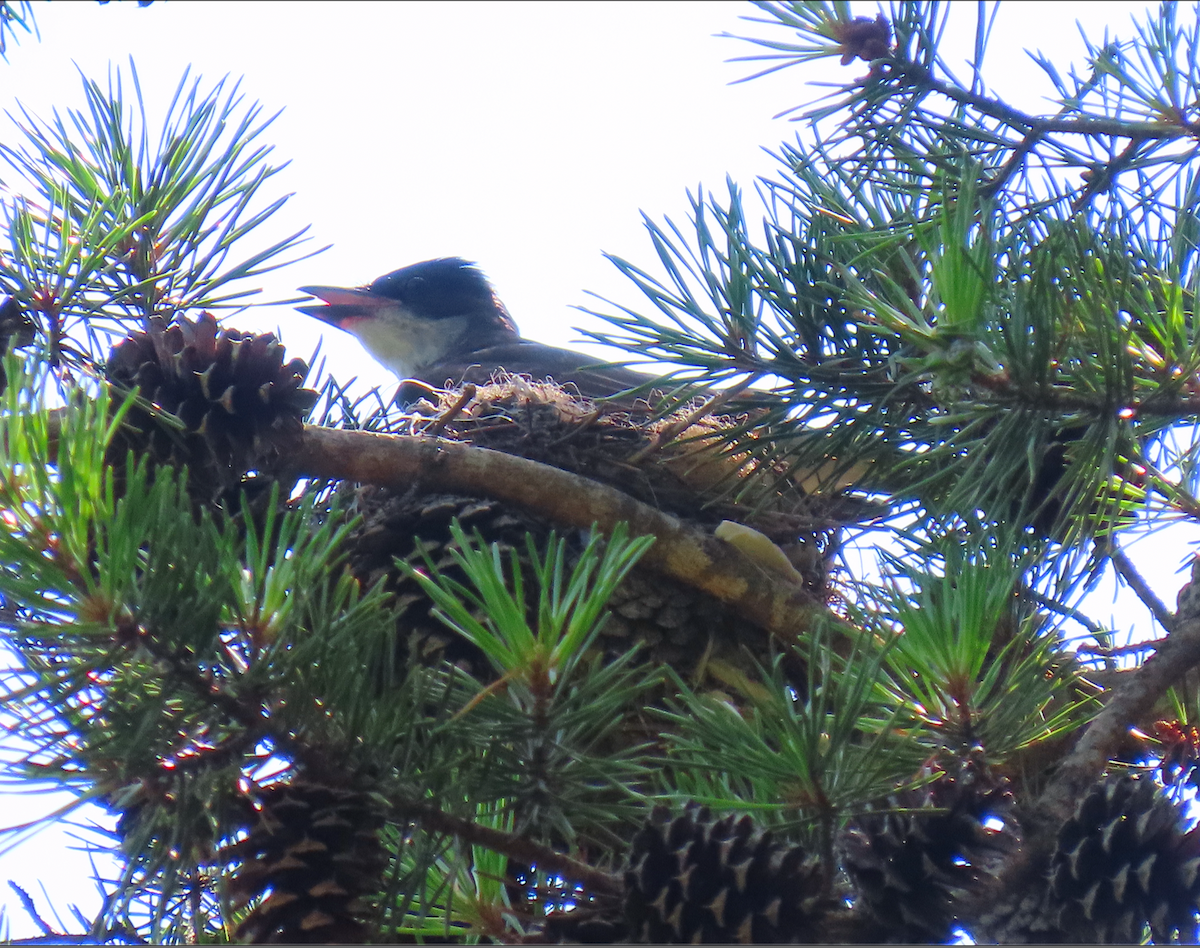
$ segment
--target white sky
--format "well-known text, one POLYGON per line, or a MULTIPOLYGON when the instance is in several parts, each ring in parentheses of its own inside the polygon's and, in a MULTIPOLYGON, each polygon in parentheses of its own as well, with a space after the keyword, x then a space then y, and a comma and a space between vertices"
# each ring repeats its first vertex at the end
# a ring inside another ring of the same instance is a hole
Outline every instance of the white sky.
MULTIPOLYGON (((402 265, 437 256, 460 255, 482 264, 526 336, 565 346, 579 340, 572 327, 601 324, 570 307, 595 304, 584 291, 634 304, 640 297, 601 255, 610 251, 655 272, 655 258, 638 212, 686 224, 686 188, 724 191, 726 173, 750 193, 756 176, 772 174, 776 162, 762 151, 796 135, 797 127, 771 116, 815 97, 805 80, 841 82, 863 73, 861 61, 842 69, 835 60, 739 85, 729 83, 752 72, 752 65, 724 61, 755 49, 718 33, 772 35, 768 27, 738 21, 755 10, 744 3, 160 3, 141 9, 130 3, 36 5, 41 42, 25 38, 0 65, 0 106, 10 111, 18 101, 35 114, 84 106, 78 73, 103 82, 110 66, 126 71, 133 56, 152 119, 160 115, 187 64, 207 81, 240 76, 247 99, 284 112, 263 137, 290 166, 265 187, 267 197, 294 191, 275 235, 311 224, 312 248, 332 244, 328 252, 268 277, 265 298, 285 298, 302 284, 361 284, 402 265)), ((987 61, 987 80, 1018 107, 1039 111, 1051 89, 1021 48, 1037 43, 1063 71, 1082 54, 1076 20, 1098 41, 1106 27, 1128 36, 1130 15, 1151 3, 1037 3, 1002 8, 987 61)), ((76 902, 89 917, 99 904, 87 862, 54 827, 0 858, 0 885, 10 877, 32 891, 45 912, 39 879, 60 912, 76 902)), ((285 307, 262 307, 229 321, 242 329, 278 329, 291 354, 307 358, 324 328, 333 372, 344 379, 357 374, 370 385, 395 385, 349 338, 285 307)), ((1173 604, 1185 538, 1155 539, 1157 553, 1148 577, 1166 602, 1173 604)), ((0 826, 53 810, 62 798, 8 798, 0 806, 0 826)), ((14 937, 37 933, 3 884, 14 937)), ((1146 623, 1124 600, 1113 609, 1120 627, 1146 623)), ((963 3, 960 27, 972 29, 975 5, 963 3)), ((0 133, 11 143, 13 133, 0 118, 0 133)))

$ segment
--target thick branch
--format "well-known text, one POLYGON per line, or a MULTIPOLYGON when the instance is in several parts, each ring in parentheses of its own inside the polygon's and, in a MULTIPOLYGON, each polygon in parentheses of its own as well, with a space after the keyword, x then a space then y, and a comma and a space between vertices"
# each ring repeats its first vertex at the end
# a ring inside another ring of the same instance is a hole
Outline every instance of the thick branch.
POLYGON ((686 585, 705 592, 739 611, 744 617, 787 642, 811 627, 814 618, 831 616, 798 586, 783 582, 736 549, 607 485, 528 459, 462 443, 415 436, 389 436, 375 433, 308 427, 294 460, 295 472, 303 476, 349 480, 402 490, 416 484, 480 495, 509 502, 562 524, 588 530, 594 523, 606 534, 624 520, 635 535, 655 535, 656 541, 641 563, 686 585))
POLYGON ((1057 772, 1052 783, 1039 801, 1035 810, 1040 818, 1057 825, 1070 816, 1078 802, 1093 784, 1117 749, 1131 723, 1143 717, 1170 687, 1182 679, 1189 670, 1200 663, 1200 617, 1190 617, 1176 626, 1154 654, 1117 687, 1057 772))

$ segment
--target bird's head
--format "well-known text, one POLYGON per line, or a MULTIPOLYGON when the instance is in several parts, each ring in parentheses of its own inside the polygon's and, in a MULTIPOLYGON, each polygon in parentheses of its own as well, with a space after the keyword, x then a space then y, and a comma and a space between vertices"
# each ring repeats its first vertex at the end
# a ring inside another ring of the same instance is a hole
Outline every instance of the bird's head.
POLYGON ((353 334, 375 359, 401 378, 422 378, 425 371, 453 357, 519 338, 516 327, 479 267, 460 258, 437 258, 395 270, 362 287, 305 286, 299 289, 323 301, 325 305, 300 306, 296 309, 353 334))

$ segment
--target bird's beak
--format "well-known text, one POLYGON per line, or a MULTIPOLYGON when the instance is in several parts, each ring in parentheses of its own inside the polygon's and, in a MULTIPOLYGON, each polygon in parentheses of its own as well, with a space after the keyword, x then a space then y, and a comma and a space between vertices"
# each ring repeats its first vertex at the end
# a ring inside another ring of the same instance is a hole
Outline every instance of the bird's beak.
POLYGON ((356 321, 376 318, 380 310, 394 304, 394 300, 372 293, 368 289, 325 286, 305 286, 299 288, 300 292, 307 293, 323 301, 325 305, 296 306, 298 311, 326 322, 337 327, 350 331, 356 321))

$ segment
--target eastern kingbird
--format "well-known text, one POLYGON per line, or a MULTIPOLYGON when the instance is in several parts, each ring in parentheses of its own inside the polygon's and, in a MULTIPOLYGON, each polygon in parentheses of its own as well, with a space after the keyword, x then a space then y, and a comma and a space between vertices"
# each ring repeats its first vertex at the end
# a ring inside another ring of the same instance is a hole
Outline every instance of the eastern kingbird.
POLYGON ((403 380, 417 380, 439 388, 464 382, 487 383, 497 369, 572 386, 588 398, 606 398, 637 388, 645 389, 653 378, 619 366, 604 366, 585 354, 522 339, 510 315, 478 266, 459 257, 432 259, 395 270, 362 287, 305 286, 299 289, 323 301, 326 305, 297 306, 298 310, 353 334, 377 361, 403 380))

